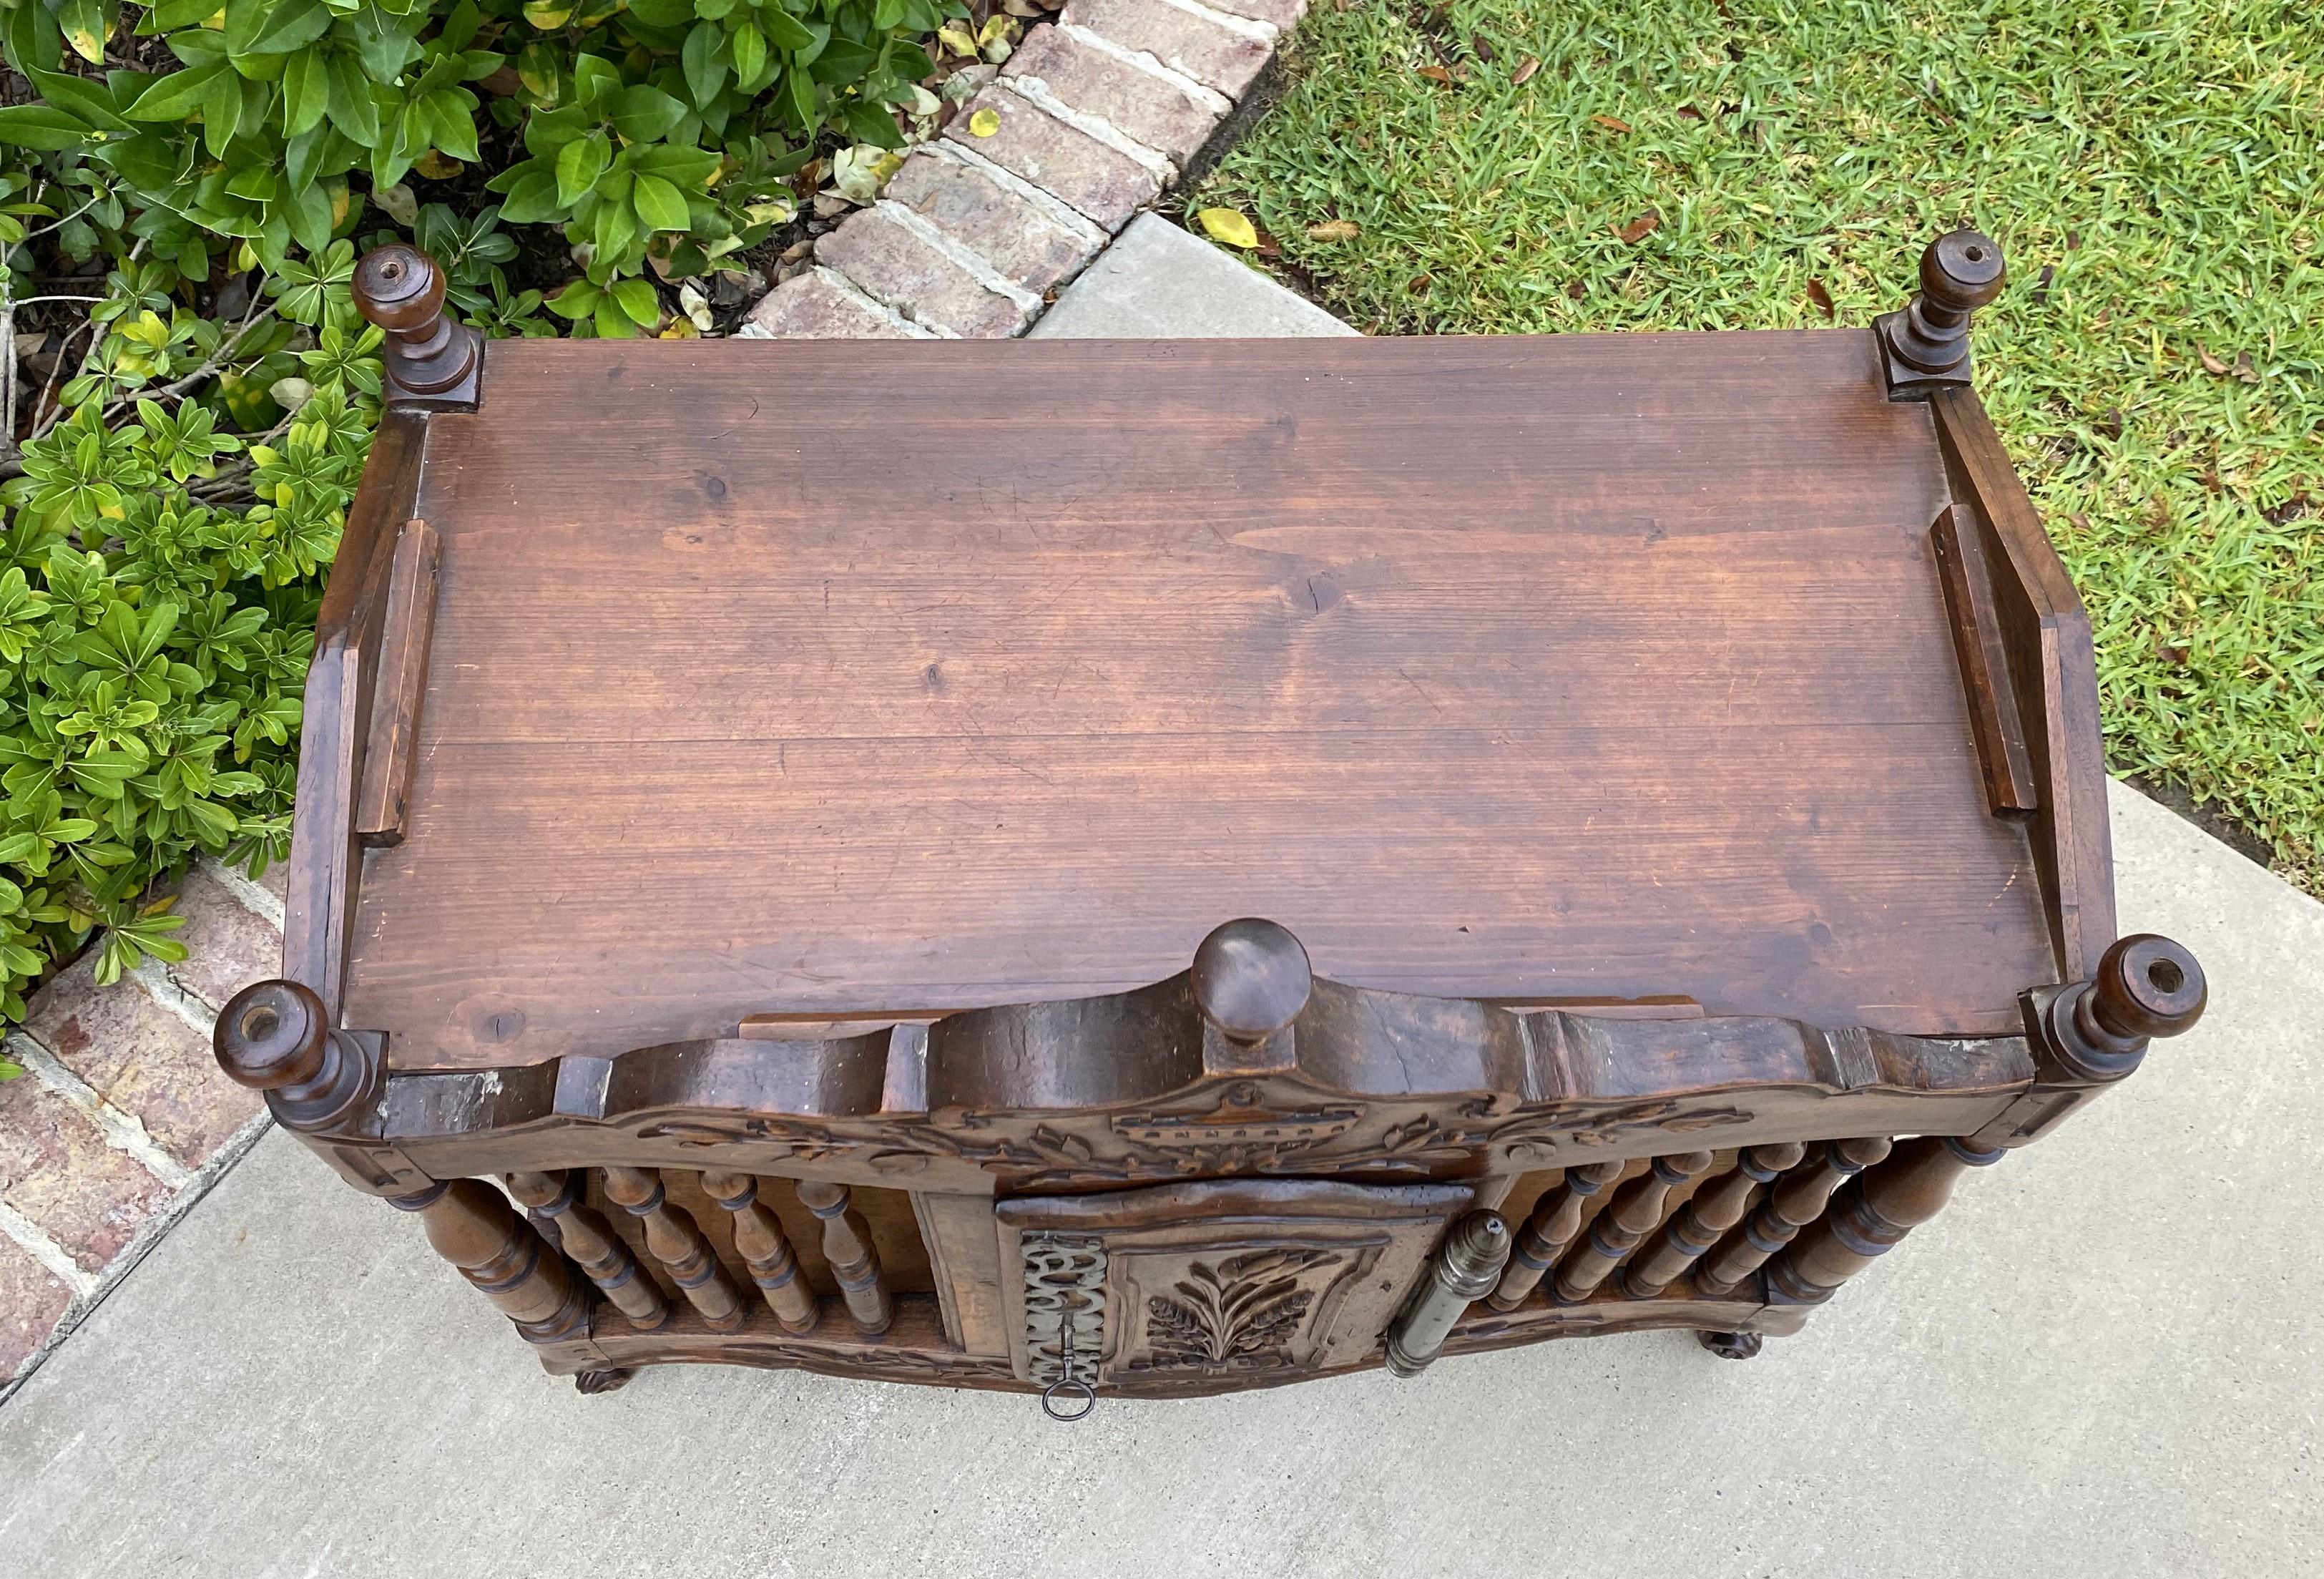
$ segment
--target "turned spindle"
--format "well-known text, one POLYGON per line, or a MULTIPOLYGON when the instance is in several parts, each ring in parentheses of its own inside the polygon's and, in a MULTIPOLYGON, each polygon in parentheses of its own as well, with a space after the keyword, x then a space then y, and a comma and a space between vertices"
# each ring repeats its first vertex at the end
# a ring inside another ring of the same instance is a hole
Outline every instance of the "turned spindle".
POLYGON ((669 1310, 658 1287, 644 1274, 629 1250, 601 1214, 584 1204, 579 1171, 559 1173, 519 1172, 505 1176, 511 1194, 518 1202, 554 1222, 563 1251, 633 1325, 640 1330, 655 1330, 667 1324, 669 1310))
POLYGON ((706 1171, 700 1176, 705 1192, 733 1217, 734 1247, 770 1309, 787 1330, 800 1334, 817 1325, 820 1307, 800 1274, 798 1261, 777 1217, 757 1199, 758 1181, 748 1174, 706 1171))
POLYGON ((1724 1298, 1771 1257, 1780 1252, 1801 1231, 1821 1215, 1833 1192, 1849 1178, 1889 1157, 1893 1143, 1885 1137, 1871 1137, 1827 1142, 1814 1165, 1784 1178, 1744 1225, 1696 1270, 1697 1289, 1711 1298, 1724 1298))
POLYGON ((1878 317, 1874 325, 1891 399, 1923 397, 1942 387, 1969 384, 1972 367, 1968 336, 1973 311, 1995 300, 2006 283, 2006 264, 2000 247, 1976 230, 1963 229, 1939 237, 1923 251, 1919 268, 1920 290, 1904 309, 1878 317))
POLYGON ((2169 938, 2150 933, 2121 937, 2106 951, 2093 979, 2058 989, 2037 1002, 2042 1039, 2049 1051, 2075 1076, 2098 1083, 2122 1079, 2138 1067, 2152 1039, 2175 1037, 2191 1029, 2200 1020, 2209 1001, 2205 973, 2189 950, 2169 938))
POLYGON ((1531 1293, 1576 1236, 1588 1200, 1619 1177, 1625 1165, 1620 1161, 1608 1161, 1562 1171, 1559 1182, 1543 1194, 1516 1240, 1508 1263, 1487 1303, 1494 1311, 1513 1311, 1531 1293))
POLYGON ((1632 1297, 1655 1297, 1688 1270, 1742 1219, 1754 1192, 1801 1161, 1805 1153, 1803 1145, 1792 1143, 1746 1149, 1728 1175, 1697 1191, 1674 1215, 1655 1249, 1624 1270, 1623 1287, 1632 1297))
POLYGON ((392 1206, 419 1214, 430 1245, 511 1319, 523 1336, 535 1344, 551 1344, 587 1335, 588 1300, 562 1257, 489 1186, 472 1178, 437 1183, 420 1192, 390 1197, 392 1206))
POLYGON ((425 252, 395 242, 372 250, 358 263, 351 287, 355 304, 363 317, 385 331, 384 370, 387 405, 452 410, 473 409, 477 402, 483 341, 477 331, 456 322, 444 309, 447 285, 440 268, 425 252))
POLYGON ((668 1204, 662 1181, 652 1169, 611 1167, 604 1168, 605 1197, 641 1221, 648 1251, 668 1271, 708 1326, 727 1332, 742 1325, 746 1314, 742 1296, 693 1219, 684 1210, 668 1204))
POLYGON ((853 1322, 867 1335, 886 1332, 892 1320, 892 1308, 868 1226, 861 1214, 853 1208, 849 1189, 838 1184, 802 1181, 796 1187, 799 1199, 823 1223, 823 1251, 853 1322))
POLYGON ((1618 1264, 1662 1223, 1670 1192, 1710 1168, 1713 1155, 1707 1150, 1655 1158, 1647 1172, 1623 1187, 1561 1262, 1553 1285, 1554 1297, 1563 1302, 1577 1302, 1591 1296, 1618 1264))
POLYGON ((288 1128, 314 1134, 340 1128, 376 1097, 380 1072, 377 1059, 364 1040, 330 1026, 320 998, 302 983, 278 979, 254 983, 235 994, 220 1012, 213 1030, 214 1054, 224 1073, 239 1084, 264 1092, 275 1117, 288 1128))
POLYGON ((1837 1288, 1942 1209, 1960 1176, 1971 1168, 1989 1166, 2006 1154, 2002 1149, 1978 1150, 1954 1137, 1920 1137, 1899 1143, 1889 1159, 1863 1174, 1837 1194, 1826 1214, 1770 1265, 1766 1279, 1772 1303, 1812 1304, 1826 1300, 1837 1288))
POLYGON ((1292 933, 1273 921, 1247 917, 1224 923, 1207 935, 1195 950, 1190 971, 1191 988, 1198 1011, 1225 1041, 1240 1049, 1255 1048, 1289 1026, 1305 1008, 1312 993, 1314 978, 1306 951, 1292 933))

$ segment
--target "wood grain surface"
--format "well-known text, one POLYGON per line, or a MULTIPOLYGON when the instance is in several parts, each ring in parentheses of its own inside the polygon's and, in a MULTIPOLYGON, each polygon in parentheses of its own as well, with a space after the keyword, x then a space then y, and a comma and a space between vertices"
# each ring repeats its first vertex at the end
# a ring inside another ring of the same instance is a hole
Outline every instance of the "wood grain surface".
POLYGON ((2011 1032, 2022 988, 2060 978, 2024 826, 1991 817, 1928 530, 1950 496, 1928 407, 1886 401, 1870 334, 1831 332, 1305 342, 496 344, 480 411, 432 417, 415 513, 441 535, 440 581, 401 845, 366 852, 351 945, 345 1023, 386 1032, 392 1068, 478 1068, 733 1033, 744 1017, 958 1008, 1108 993, 1171 974, 1221 920, 1263 915, 1296 931, 1323 976, 1405 992, 1504 997, 1691 995, 1711 1014, 1766 1014, 1916 1033, 2011 1032))

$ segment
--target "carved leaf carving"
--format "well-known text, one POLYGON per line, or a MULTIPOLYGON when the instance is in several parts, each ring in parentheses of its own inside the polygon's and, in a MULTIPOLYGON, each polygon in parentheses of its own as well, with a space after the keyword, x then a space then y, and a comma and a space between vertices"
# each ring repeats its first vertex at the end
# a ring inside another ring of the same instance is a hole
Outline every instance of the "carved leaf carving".
POLYGON ((1300 1287, 1301 1273, 1338 1263, 1342 1258, 1334 1252, 1286 1247, 1251 1251, 1214 1265, 1196 1261, 1168 1295, 1149 1297, 1147 1334, 1151 1357, 1145 1365, 1198 1368, 1206 1371, 1274 1367, 1290 1363, 1288 1347, 1315 1296, 1313 1290, 1300 1287))

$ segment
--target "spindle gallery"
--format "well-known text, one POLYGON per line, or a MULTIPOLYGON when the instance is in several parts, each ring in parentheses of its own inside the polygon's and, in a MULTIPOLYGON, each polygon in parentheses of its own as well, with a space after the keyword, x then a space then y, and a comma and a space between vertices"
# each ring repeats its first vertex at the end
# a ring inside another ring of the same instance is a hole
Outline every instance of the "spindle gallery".
POLYGON ((217 1021, 217 1057, 350 1185, 402 1208, 552 1371, 603 1391, 650 1363, 710 1362, 1037 1393, 1064 1419, 1106 1398, 1210 1394, 1569 1336, 1670 1327, 1739 1358, 1803 1321, 2014 1150, 2043 1138, 2203 1012, 2202 970, 2166 938, 2116 935, 2090 626, 1968 380, 1972 315, 2004 289, 1999 247, 1966 232, 1929 247, 1912 300, 1867 331, 1256 342, 480 342, 446 317, 436 265, 401 246, 362 261, 357 301, 387 332, 387 411, 325 602, 309 684, 282 976, 244 990, 217 1021), (877 429, 877 465, 808 465, 877 429))

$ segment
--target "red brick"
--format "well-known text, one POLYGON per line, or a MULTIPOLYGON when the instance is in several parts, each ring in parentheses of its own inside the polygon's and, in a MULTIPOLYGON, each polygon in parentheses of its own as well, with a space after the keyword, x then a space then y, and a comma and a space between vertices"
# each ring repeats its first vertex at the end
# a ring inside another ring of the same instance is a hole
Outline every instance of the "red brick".
POLYGON ((110 1104, 137 1118, 162 1149, 190 1168, 201 1165, 263 1106, 258 1094, 226 1079, 214 1063, 209 1038, 158 1001, 133 976, 105 989, 93 985, 94 951, 44 986, 33 999, 24 1030, 110 1104))
POLYGON ((184 879, 176 910, 189 923, 173 936, 191 950, 188 960, 168 967, 168 974, 180 987, 217 1009, 245 984, 281 974, 281 935, 273 924, 245 907, 235 894, 198 865, 184 879))
POLYGON ((29 1074, 0 1085, 0 1198, 56 1241, 84 1270, 102 1270, 169 1199, 171 1190, 132 1158, 108 1145, 92 1120, 29 1074))
POLYGON ((1239 98, 1267 65, 1273 53, 1272 46, 1161 0, 1071 0, 1059 18, 1064 23, 1084 26, 1128 50, 1149 54, 1164 64, 1231 97, 1239 98))
POLYGON ((69 1306, 73 1291, 14 1242, 0 1237, 0 1380, 13 1378, 26 1358, 47 1338, 69 1306))
POLYGON ((908 158, 890 183, 885 196, 914 211, 1020 287, 1037 294, 1071 276, 1098 247, 1090 232, 1071 230, 1027 198, 1002 187, 991 175, 954 160, 921 150, 908 158))
POLYGON ((772 337, 819 339, 898 339, 913 337, 908 331, 812 269, 784 282, 761 300, 748 314, 748 321, 772 337))
POLYGON ((966 270, 913 233, 890 212, 874 209, 859 212, 817 242, 816 260, 844 275, 868 294, 921 325, 945 329, 963 337, 1007 337, 1021 331, 1027 321, 1024 309, 1009 298, 989 290, 966 270))
POLYGON ((1045 112, 1003 87, 981 90, 949 125, 944 135, 1048 192, 1110 232, 1117 230, 1142 206, 1159 193, 1160 179, 1151 169, 1045 112), (999 117, 998 129, 990 136, 979 136, 969 129, 979 111, 991 109, 999 117))
POLYGON ((1046 24, 1030 33, 1011 56, 1002 73, 1004 81, 1022 75, 1040 80, 1059 102, 1078 112, 1102 118, 1132 139, 1182 164, 1204 144, 1219 119, 1213 110, 1159 76, 1133 67, 1046 24))

